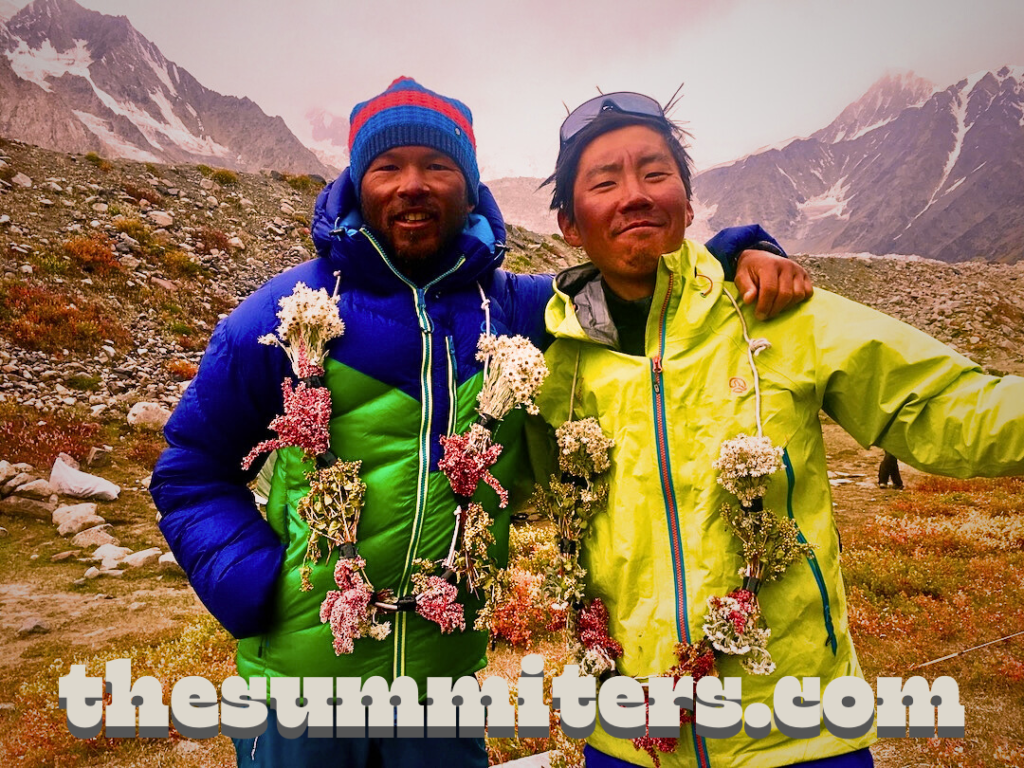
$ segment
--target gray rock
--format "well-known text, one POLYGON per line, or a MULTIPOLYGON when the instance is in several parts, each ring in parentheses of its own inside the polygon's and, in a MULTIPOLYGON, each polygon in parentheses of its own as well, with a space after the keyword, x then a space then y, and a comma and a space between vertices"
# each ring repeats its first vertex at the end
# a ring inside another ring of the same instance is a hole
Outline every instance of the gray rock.
POLYGON ((108 206, 106 203, 98 202, 91 205, 92 210, 98 213, 106 213, 108 210, 108 206))
POLYGON ((147 215, 150 220, 158 227, 169 227, 173 225, 174 219, 172 215, 164 211, 150 211, 147 215))
POLYGON ((48 503, 18 496, 11 496, 0 500, 0 514, 17 517, 47 520, 51 519, 55 505, 48 503))
POLYGON ((21 625, 17 631, 17 635, 20 637, 33 634, 45 634, 50 632, 51 628, 47 622, 39 616, 30 617, 21 625))
POLYGON ((80 469, 79 462, 67 453, 62 452, 57 455, 66 465, 76 470, 80 469))
POLYGON ((103 524, 85 530, 77 534, 72 540, 73 546, 84 548, 97 547, 107 544, 119 545, 119 540, 108 532, 113 528, 110 524, 103 524))
POLYGON ((60 524, 58 528, 58 533, 61 537, 79 533, 86 529, 101 525, 106 522, 104 518, 94 514, 70 517, 60 524))
POLYGON ((0 460, 0 486, 4 485, 11 478, 18 474, 17 470, 6 460, 0 460))
POLYGON ((25 188, 31 188, 33 184, 32 179, 23 173, 19 172, 11 180, 12 183, 25 188))
POLYGON ((77 556, 82 550, 68 550, 51 556, 51 562, 62 562, 77 556))
POLYGON ((9 536, 9 532, 6 528, 0 527, 0 538, 5 538, 9 536))

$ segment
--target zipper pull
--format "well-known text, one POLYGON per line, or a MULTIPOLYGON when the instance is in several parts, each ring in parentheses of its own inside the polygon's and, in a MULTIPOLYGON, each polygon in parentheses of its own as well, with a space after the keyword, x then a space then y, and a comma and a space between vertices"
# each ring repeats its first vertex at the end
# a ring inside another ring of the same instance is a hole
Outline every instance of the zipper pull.
POLYGON ((652 362, 653 370, 656 374, 661 375, 663 371, 661 355, 652 358, 652 362))

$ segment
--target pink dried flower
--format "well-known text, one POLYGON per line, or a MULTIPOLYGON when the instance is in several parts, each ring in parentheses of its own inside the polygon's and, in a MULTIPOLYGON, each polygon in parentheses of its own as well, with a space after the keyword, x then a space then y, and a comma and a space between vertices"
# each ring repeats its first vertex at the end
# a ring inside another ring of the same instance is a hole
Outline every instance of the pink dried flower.
POLYGON ((416 612, 424 618, 439 625, 443 634, 451 633, 456 629, 465 630, 464 607, 456 600, 457 594, 457 588, 438 576, 431 576, 426 579, 427 588, 417 596, 417 603, 416 612))
POLYGON ((320 619, 322 623, 329 623, 334 637, 333 645, 336 655, 352 653, 354 649, 354 640, 366 636, 382 639, 390 632, 390 623, 376 623, 376 613, 370 602, 373 592, 363 579, 360 571, 365 565, 363 558, 339 558, 334 575, 339 590, 328 592, 320 607, 320 619))
MULTIPOLYGON (((661 763, 659 753, 671 753, 675 752, 678 739, 673 737, 659 738, 650 737, 649 732, 643 736, 631 740, 636 750, 646 752, 651 759, 655 768, 660 768, 661 763)), ((646 704, 648 719, 649 717, 649 703, 646 704)))
POLYGON ((481 451, 471 446, 471 433, 439 438, 445 454, 438 463, 438 468, 442 470, 447 477, 455 494, 466 497, 472 496, 481 480, 494 489, 500 499, 500 507, 505 507, 508 502, 508 493, 488 470, 497 462, 503 447, 499 444, 491 444, 481 451))
POLYGON ((329 422, 331 411, 331 399, 329 390, 323 387, 309 388, 303 382, 293 389, 290 378, 281 383, 284 400, 284 414, 274 418, 268 426, 279 434, 278 438, 261 442, 242 460, 242 468, 246 470, 261 453, 292 446, 302 448, 308 455, 315 456, 328 450, 330 445, 329 422))

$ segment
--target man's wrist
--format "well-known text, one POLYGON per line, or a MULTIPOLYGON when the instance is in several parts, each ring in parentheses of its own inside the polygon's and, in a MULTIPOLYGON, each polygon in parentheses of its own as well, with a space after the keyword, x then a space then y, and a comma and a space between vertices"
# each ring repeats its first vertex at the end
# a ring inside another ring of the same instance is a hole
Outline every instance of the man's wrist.
POLYGON ((758 250, 767 252, 779 257, 787 258, 787 254, 778 246, 767 240, 763 240, 755 243, 733 255, 732 260, 732 266, 734 271, 738 266, 741 258, 745 250, 758 250))

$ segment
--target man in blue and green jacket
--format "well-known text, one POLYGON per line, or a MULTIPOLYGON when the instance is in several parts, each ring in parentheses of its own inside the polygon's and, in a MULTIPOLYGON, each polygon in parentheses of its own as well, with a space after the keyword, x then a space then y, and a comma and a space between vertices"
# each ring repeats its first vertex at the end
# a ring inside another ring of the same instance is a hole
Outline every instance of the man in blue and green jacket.
MULTIPOLYGON (((330 627, 320 621, 320 605, 332 583, 337 554, 313 565, 312 591, 302 591, 300 576, 309 530, 295 508, 309 489, 298 447, 279 450, 264 520, 247 486, 258 467, 243 472, 240 462, 258 442, 272 437, 267 425, 283 411, 281 383, 292 374, 285 354, 256 340, 276 330, 279 301, 301 283, 332 292, 340 273, 339 311, 346 331, 329 345, 323 378, 332 395, 331 450, 341 461, 360 461, 367 494, 358 530, 359 551, 374 587, 408 595, 414 560, 444 558, 453 534, 455 496, 437 466, 441 437, 465 430, 473 420, 482 371, 476 355, 480 333, 522 334, 541 347, 545 341, 543 310, 552 293, 551 276, 511 274, 499 268, 505 252, 503 219, 488 189, 479 182, 471 113, 462 103, 424 89, 411 79, 399 78, 383 93, 355 107, 350 120, 350 167, 318 196, 312 234, 320 257, 272 278, 216 328, 199 370, 164 431, 169 445, 155 468, 151 491, 162 516, 161 529, 203 603, 239 641, 237 661, 240 676, 412 677, 425 695, 427 678, 471 675, 486 665, 486 634, 470 630, 443 635, 438 626, 409 611, 394 614, 389 638, 356 640, 353 654, 335 655, 330 627)), ((426 743, 397 739, 282 739, 271 725, 263 737, 236 742, 239 765, 417 765, 426 747, 434 758, 460 765, 487 765, 483 739, 432 739, 426 743)), ((810 290, 804 272, 783 258, 750 252, 743 259, 751 287, 760 285, 764 307, 802 300, 810 290), (782 285, 777 299, 769 284, 782 285)), ((492 472, 506 488, 533 485, 522 438, 522 413, 516 411, 495 430, 504 452, 492 472)), ((724 231, 712 244, 725 269, 748 247, 773 248, 774 242, 757 226, 724 231)), ((484 486, 476 495, 493 519, 498 561, 507 559, 509 511, 499 509, 494 492, 484 486)), ((479 601, 460 593, 470 628, 479 601)))

